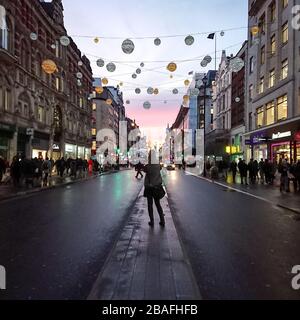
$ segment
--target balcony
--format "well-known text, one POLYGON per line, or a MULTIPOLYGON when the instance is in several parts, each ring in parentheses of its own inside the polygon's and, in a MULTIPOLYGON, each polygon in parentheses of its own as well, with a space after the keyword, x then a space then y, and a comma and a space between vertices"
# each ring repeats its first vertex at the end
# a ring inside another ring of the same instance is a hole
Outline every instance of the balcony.
POLYGON ((19 60, 14 56, 10 53, 10 52, 5 49, 1 47, 0 48, 0 61, 2 61, 6 63, 7 64, 13 64, 17 62, 19 60))

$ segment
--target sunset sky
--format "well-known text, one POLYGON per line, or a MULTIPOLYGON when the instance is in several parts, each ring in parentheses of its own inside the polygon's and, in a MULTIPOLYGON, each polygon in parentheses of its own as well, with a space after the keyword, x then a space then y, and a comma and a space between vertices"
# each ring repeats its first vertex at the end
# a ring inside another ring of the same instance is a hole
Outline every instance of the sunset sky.
POLYGON ((210 54, 214 59, 214 41, 207 39, 207 34, 195 35, 195 43, 191 46, 185 45, 184 40, 189 34, 214 32, 218 30, 218 60, 222 49, 226 49, 227 54, 236 53, 247 36, 247 0, 213 0, 209 1, 199 0, 133 0, 121 1, 115 0, 105 1, 95 0, 77 1, 75 6, 73 0, 63 0, 65 23, 69 35, 73 37, 80 49, 91 60, 94 77, 107 77, 110 85, 116 85, 120 82, 124 83, 122 90, 124 94, 124 101, 130 100, 130 104, 126 104, 127 115, 135 119, 142 128, 166 128, 168 123, 173 124, 186 90, 183 80, 192 78, 187 74, 191 71, 203 72, 214 68, 214 60, 206 69, 199 66, 203 56, 210 54), (114 61, 117 67, 115 73, 110 73, 105 68, 99 68, 96 64, 97 58, 101 58, 107 63, 114 61), (131 38, 135 45, 135 51, 129 55, 122 52, 121 45, 126 38, 131 38), (165 69, 169 62, 180 60, 194 60, 186 62, 178 62, 178 69, 174 74, 174 78, 170 80, 170 73, 165 69), (140 62, 144 62, 145 66, 137 79, 133 79, 132 75, 140 66, 140 62), (154 38, 142 39, 132 39, 138 37, 161 37, 161 46, 154 46, 154 38), (160 93, 156 96, 147 94, 147 87, 159 88, 160 93), (143 105, 144 101, 150 101, 152 105, 151 110, 144 110, 143 105), (220 31, 238 27, 238 30, 226 31, 224 37, 220 37, 220 31), (180 91, 178 95, 171 94, 174 87, 180 91), (99 44, 94 44, 93 37, 99 37, 99 44), (139 96, 135 92, 135 88, 140 88, 142 92, 139 96), (179 37, 163 38, 171 35, 183 35, 179 37))

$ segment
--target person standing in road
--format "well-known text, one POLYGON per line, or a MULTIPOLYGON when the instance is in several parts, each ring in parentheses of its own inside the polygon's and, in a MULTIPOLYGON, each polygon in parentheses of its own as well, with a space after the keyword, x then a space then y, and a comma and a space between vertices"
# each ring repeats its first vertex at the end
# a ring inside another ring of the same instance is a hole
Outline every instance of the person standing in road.
POLYGON ((145 186, 144 195, 147 199, 148 205, 148 211, 150 219, 149 226, 154 227, 153 203, 153 199, 154 200, 160 219, 160 225, 165 228, 165 222, 164 213, 160 203, 160 200, 165 196, 165 192, 162 185, 161 168, 160 164, 155 164, 156 155, 156 151, 152 150, 149 154, 149 159, 148 163, 143 170, 147 173, 146 174, 144 185, 145 186))
POLYGON ((140 161, 135 167, 136 172, 137 171, 136 178, 137 180, 140 174, 142 180, 143 176, 142 172, 143 168, 143 165, 140 161))

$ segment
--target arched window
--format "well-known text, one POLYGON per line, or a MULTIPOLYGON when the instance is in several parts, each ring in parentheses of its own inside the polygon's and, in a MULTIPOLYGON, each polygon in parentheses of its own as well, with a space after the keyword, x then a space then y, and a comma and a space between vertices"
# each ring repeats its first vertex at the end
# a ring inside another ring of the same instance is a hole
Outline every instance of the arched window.
POLYGON ((1 11, 1 6, 0 8, 0 14, 1 12, 0 19, 1 19, 0 26, 1 26, 0 33, 0 48, 2 48, 6 50, 11 51, 11 27, 8 19, 4 11, 4 15, 1 11))
POLYGON ((28 70, 30 65, 30 54, 29 49, 25 41, 22 41, 21 48, 21 64, 24 68, 28 70))
POLYGON ((18 102, 18 106, 20 114, 27 118, 28 118, 31 110, 31 106, 30 99, 26 93, 23 93, 19 95, 18 102))

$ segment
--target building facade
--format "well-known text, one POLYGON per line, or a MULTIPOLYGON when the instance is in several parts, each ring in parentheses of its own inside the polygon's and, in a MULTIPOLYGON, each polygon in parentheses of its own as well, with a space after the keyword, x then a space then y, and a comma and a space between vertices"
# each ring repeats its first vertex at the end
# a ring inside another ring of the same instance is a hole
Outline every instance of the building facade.
POLYGON ((70 37, 70 45, 64 46, 60 41, 60 37, 68 35, 64 25, 62 0, 54 0, 50 2, 35 0, 1 0, 0 5, 5 13, 1 24, 0 37, 0 154, 10 161, 18 154, 29 158, 36 157, 52 157, 56 159, 62 156, 83 157, 89 157, 91 146, 91 103, 88 96, 92 90, 92 72, 89 60, 83 55, 70 37), (43 61, 51 59, 58 66, 53 74, 46 74, 42 67, 43 61))
POLYGON ((245 136, 247 161, 251 158, 258 160, 262 158, 277 161, 281 158, 295 161, 300 159, 300 53, 300 32, 293 22, 292 8, 300 4, 300 0, 249 0, 249 33, 247 83, 246 93, 247 97, 246 134, 245 136), (258 32, 253 27, 260 27, 258 32))

